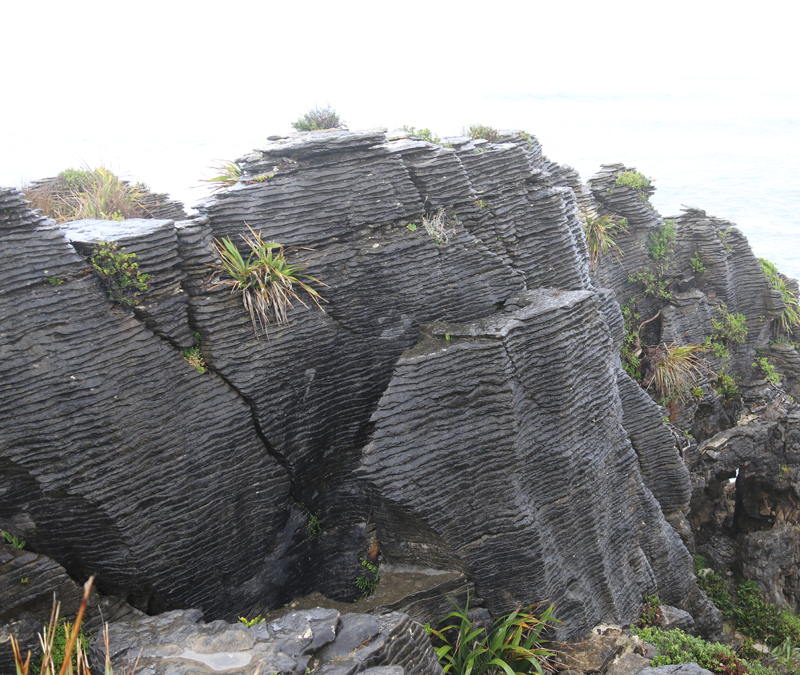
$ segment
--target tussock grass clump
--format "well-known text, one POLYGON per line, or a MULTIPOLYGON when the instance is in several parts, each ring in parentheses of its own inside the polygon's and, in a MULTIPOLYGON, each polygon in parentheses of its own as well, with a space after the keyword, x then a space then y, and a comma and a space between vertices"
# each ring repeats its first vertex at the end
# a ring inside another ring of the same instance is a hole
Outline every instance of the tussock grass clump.
POLYGON ((627 219, 623 218, 616 221, 609 215, 593 218, 587 215, 584 231, 590 256, 590 267, 592 271, 596 270, 599 260, 605 255, 612 251, 617 259, 624 254, 614 239, 622 232, 627 233, 627 219))
POLYGON ((266 335, 271 322, 280 325, 288 325, 287 308, 292 308, 292 298, 305 307, 309 307, 297 294, 295 287, 299 287, 321 309, 320 301, 325 301, 316 290, 302 280, 303 279, 326 286, 323 282, 303 272, 305 264, 290 264, 285 257, 284 247, 277 243, 264 242, 260 233, 256 234, 248 225, 252 236, 241 235, 250 252, 246 261, 230 238, 215 239, 211 246, 220 259, 220 264, 212 266, 228 277, 219 280, 212 286, 229 285, 232 292, 241 292, 243 304, 251 319, 257 338, 260 327, 266 335))
POLYGON ((656 355, 651 357, 654 368, 651 368, 650 377, 645 388, 653 385, 659 397, 672 401, 684 401, 691 387, 704 372, 711 372, 698 355, 705 350, 705 346, 693 344, 680 346, 673 344, 659 347, 656 355))
POLYGON ((144 202, 144 194, 145 186, 138 184, 132 185, 105 167, 101 166, 97 168, 69 169, 62 172, 53 181, 39 181, 23 188, 24 195, 31 201, 31 208, 42 210, 44 215, 54 219, 58 223, 89 218, 108 220, 122 220, 126 218, 141 218, 152 217, 144 202))
POLYGON ((759 262, 765 274, 768 278, 772 286, 781 293, 785 306, 782 314, 778 321, 778 328, 788 334, 792 334, 793 330, 800 325, 800 305, 796 294, 787 287, 783 278, 775 265, 768 260, 759 257, 759 262))
POLYGON ((220 192, 236 184, 239 180, 243 173, 243 170, 238 163, 232 161, 218 160, 214 165, 210 167, 216 174, 210 178, 200 180, 202 182, 207 183, 212 192, 220 192))

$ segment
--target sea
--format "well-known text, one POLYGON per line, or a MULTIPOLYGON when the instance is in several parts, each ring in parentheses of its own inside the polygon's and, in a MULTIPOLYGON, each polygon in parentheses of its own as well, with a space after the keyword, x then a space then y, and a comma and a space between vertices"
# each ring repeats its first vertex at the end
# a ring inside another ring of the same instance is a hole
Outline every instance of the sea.
MULTIPOLYGON (((678 215, 683 206, 698 207, 719 218, 730 220, 746 235, 756 255, 771 260, 786 275, 800 279, 800 94, 793 88, 741 92, 735 84, 710 91, 695 87, 684 92, 623 94, 555 94, 495 93, 483 95, 438 94, 433 102, 396 101, 389 104, 365 96, 335 103, 351 129, 409 125, 429 128, 442 137, 459 134, 473 122, 505 129, 523 129, 539 138, 549 159, 574 167, 585 182, 605 163, 623 162, 651 178, 656 189, 652 202, 663 216, 678 215)), ((52 175, 69 166, 105 164, 127 178, 147 183, 154 190, 168 193, 191 207, 209 194, 199 179, 213 175, 213 161, 236 159, 263 142, 268 135, 290 132, 289 119, 273 117, 266 111, 255 120, 254 115, 220 127, 191 125, 166 131, 129 129, 124 135, 105 130, 100 135, 57 128, 35 136, 0 137, 0 185, 20 186, 23 182, 52 175)))

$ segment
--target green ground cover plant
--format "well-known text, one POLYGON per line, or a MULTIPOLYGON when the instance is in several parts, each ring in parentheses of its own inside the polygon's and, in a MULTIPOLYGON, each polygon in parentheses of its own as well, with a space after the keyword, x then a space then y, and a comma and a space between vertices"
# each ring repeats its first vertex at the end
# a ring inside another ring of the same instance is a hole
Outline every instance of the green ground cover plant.
POLYGON ((221 262, 212 266, 225 276, 212 286, 229 285, 232 293, 238 292, 242 294, 242 302, 250 317, 257 338, 260 327, 266 335, 271 322, 280 325, 288 325, 287 309, 292 307, 291 300, 299 301, 304 307, 309 307, 299 296, 295 289, 304 291, 313 303, 321 310, 320 301, 326 302, 319 293, 303 280, 326 286, 322 282, 304 272, 306 265, 301 263, 290 264, 286 258, 286 252, 281 244, 264 242, 261 235, 248 226, 251 235, 241 235, 250 252, 248 258, 244 258, 230 238, 215 239, 211 246, 221 262))
POLYGON ((726 619, 733 619, 735 615, 733 602, 731 600, 731 590, 729 585, 722 576, 707 567, 705 558, 698 554, 695 558, 695 572, 697 579, 698 586, 705 591, 711 601, 722 611, 723 615, 726 619))
POLYGON ((298 120, 292 123, 292 127, 299 132, 304 132, 331 129, 335 129, 344 127, 344 123, 337 112, 329 105, 323 107, 315 106, 298 118, 298 120))
POLYGON ((584 230, 590 257, 590 269, 594 271, 602 257, 611 252, 618 258, 624 254, 615 240, 620 233, 628 233, 627 226, 627 219, 623 218, 616 220, 610 215, 593 218, 587 215, 584 230))
POLYGON ((133 307, 139 304, 138 296, 148 290, 148 282, 151 275, 143 274, 139 269, 138 256, 133 253, 128 253, 115 242, 99 242, 94 249, 89 259, 93 270, 98 276, 110 299, 114 302, 125 307, 133 307))
POLYGON ((718 373, 716 378, 712 384, 712 388, 720 394, 726 403, 734 403, 742 400, 742 395, 733 377, 726 373, 724 368, 718 373))
POLYGON ((668 299, 671 297, 668 289, 668 283, 655 275, 651 270, 645 269, 641 269, 629 275, 628 282, 632 284, 642 284, 644 295, 658 299, 668 299))
POLYGON ((439 629, 435 629, 426 623, 425 630, 433 639, 434 647, 445 675, 524 675, 531 673, 543 675, 545 671, 553 670, 552 663, 557 652, 549 637, 550 630, 557 621, 552 616, 553 605, 549 606, 540 616, 534 615, 535 605, 524 610, 517 610, 499 618, 489 628, 477 627, 469 617, 469 599, 462 610, 452 599, 448 598, 456 609, 441 620, 439 629))

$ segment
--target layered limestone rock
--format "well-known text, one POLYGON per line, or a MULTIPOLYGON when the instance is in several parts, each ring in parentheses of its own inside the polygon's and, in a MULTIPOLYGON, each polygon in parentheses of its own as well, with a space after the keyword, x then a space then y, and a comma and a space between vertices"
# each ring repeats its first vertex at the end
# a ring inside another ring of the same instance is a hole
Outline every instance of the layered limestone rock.
MULTIPOLYGON (((648 592, 693 613, 699 626, 713 632, 720 622, 695 584, 689 553, 673 527, 683 527, 690 486, 676 444, 660 421, 660 411, 622 374, 618 357, 623 325, 611 272, 592 286, 580 212, 601 209, 571 171, 545 159, 535 138, 507 133, 497 144, 455 138, 451 149, 369 130, 302 134, 269 142, 241 159, 242 181, 204 204, 200 218, 179 222, 78 223, 64 234, 28 210, 15 191, 0 191, 0 247, 13 253, 0 262, 0 335, 3 363, 0 523, 58 561, 76 580, 98 571, 98 587, 149 611, 200 606, 209 619, 254 615, 316 590, 335 600, 353 601, 368 549, 382 561, 448 580, 429 586, 462 599, 471 585, 494 613, 549 598, 571 635, 607 619, 631 621, 648 592), (256 335, 240 296, 221 284, 211 243, 228 237, 247 255, 241 235, 253 232, 288 247, 287 258, 324 283, 322 310, 294 304, 287 324, 256 335), (122 239, 154 279, 136 314, 113 306, 79 254, 100 239, 122 239), (196 331, 210 372, 201 376, 182 359, 180 350, 196 331), (436 241, 424 228, 436 220, 441 228, 436 241)), ((446 604, 429 589, 424 596, 382 605, 426 617, 446 604)), ((649 210, 636 220, 643 234, 663 221, 649 210)), ((642 210, 619 190, 614 205, 642 210)))
POLYGON ((78 581, 98 572, 97 587, 105 593, 120 596, 151 612, 178 606, 201 606, 211 613, 231 616, 245 608, 264 607, 263 597, 280 598, 293 566, 292 543, 304 540, 304 516, 290 501, 288 475, 257 436, 249 409, 240 396, 215 374, 199 375, 175 348, 157 337, 130 312, 114 307, 94 277, 83 275, 86 264, 57 228, 31 213, 17 192, 5 190, 0 193, 0 348, 4 356, 0 363, 0 476, 0 526, 24 538, 32 549, 56 559, 78 581))

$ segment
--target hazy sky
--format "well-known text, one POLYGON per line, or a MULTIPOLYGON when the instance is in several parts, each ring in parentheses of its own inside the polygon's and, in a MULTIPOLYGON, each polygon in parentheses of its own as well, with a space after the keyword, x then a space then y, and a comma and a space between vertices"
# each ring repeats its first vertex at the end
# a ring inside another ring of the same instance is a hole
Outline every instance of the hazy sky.
POLYGON ((3 104, 0 109, 0 185, 51 175, 68 166, 104 163, 160 190, 180 191, 215 158, 235 159, 271 134, 291 131, 289 123, 314 104, 332 104, 353 128, 402 125, 429 126, 445 136, 475 121, 538 132, 527 119, 515 119, 505 102, 507 97, 567 92, 587 94, 717 92, 733 105, 762 107, 758 93, 798 87, 795 29, 785 14, 786 2, 737 7, 733 2, 513 2, 464 3, 408 2, 387 4, 348 1, 287 3, 243 1, 233 4, 139 0, 135 2, 87 2, 79 0, 57 4, 10 3, 3 10, 5 33, 0 49, 3 65, 3 104), (740 100, 731 88, 749 82, 740 100))

